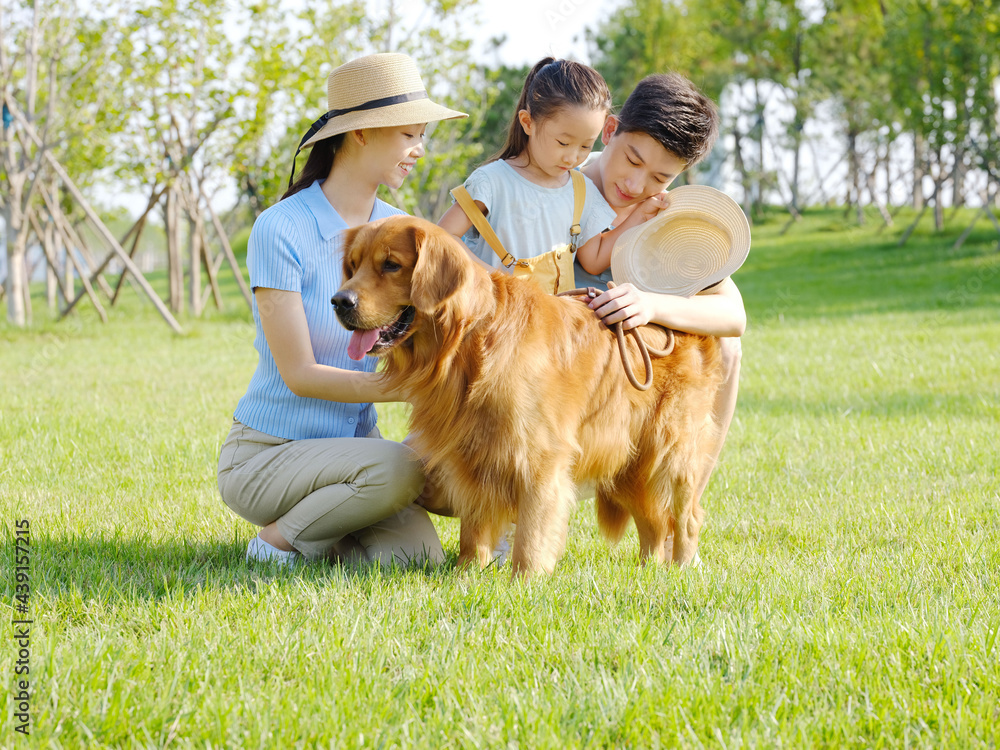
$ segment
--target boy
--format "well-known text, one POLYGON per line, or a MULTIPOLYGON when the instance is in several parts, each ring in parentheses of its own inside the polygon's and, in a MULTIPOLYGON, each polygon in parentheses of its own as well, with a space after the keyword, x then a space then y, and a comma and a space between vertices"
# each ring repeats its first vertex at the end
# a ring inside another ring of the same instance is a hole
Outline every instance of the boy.
MULTIPOLYGON (((719 120, 716 106, 685 78, 676 74, 653 74, 641 80, 616 116, 609 116, 602 133, 603 151, 594 155, 581 170, 595 183, 618 216, 618 224, 634 211, 642 211, 648 220, 669 205, 669 194, 664 192, 679 174, 708 155, 717 137, 719 120)), ((713 460, 718 458, 735 410, 741 357, 740 339, 746 328, 746 314, 740 292, 730 277, 691 298, 640 291, 627 282, 607 291, 610 259, 577 258, 576 281, 578 287, 594 286, 605 291, 588 304, 607 325, 622 321, 625 330, 651 322, 679 331, 720 337, 726 380, 716 400, 715 412, 721 426, 721 438, 713 460)), ((698 502, 710 475, 706 476, 695 497, 698 502)))

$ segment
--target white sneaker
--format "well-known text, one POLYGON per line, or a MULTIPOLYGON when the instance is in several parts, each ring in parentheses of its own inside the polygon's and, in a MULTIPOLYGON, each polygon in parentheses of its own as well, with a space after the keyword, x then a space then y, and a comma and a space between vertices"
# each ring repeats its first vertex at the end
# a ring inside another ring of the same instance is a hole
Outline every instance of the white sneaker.
POLYGON ((258 535, 250 540, 247 549, 246 556, 246 560, 251 561, 271 561, 283 566, 295 564, 301 560, 301 554, 294 550, 285 551, 281 550, 262 539, 258 535))
POLYGON ((493 552, 492 562, 498 567, 504 565, 510 555, 511 547, 511 543, 514 533, 514 526, 512 523, 505 532, 501 536, 493 552))

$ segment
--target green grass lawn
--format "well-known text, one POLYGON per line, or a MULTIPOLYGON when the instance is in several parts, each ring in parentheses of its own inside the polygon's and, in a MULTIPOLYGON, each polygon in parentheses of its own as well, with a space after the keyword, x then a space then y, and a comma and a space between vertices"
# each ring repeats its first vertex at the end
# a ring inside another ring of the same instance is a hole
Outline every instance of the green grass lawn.
MULTIPOLYGON (((923 227, 900 249, 901 230, 849 227, 840 211, 814 211, 782 236, 783 216, 755 227, 750 259, 736 277, 749 311, 740 402, 723 459, 706 494, 701 568, 682 571, 638 566, 635 531, 613 549, 597 536, 591 500, 582 500, 573 518, 566 553, 553 577, 511 583, 506 571, 456 571, 457 523, 444 518, 437 524, 450 560, 441 568, 388 571, 315 564, 292 571, 246 565, 242 555, 254 529, 223 506, 214 483, 218 449, 255 364, 250 317, 229 284, 229 311, 181 321, 187 333, 178 337, 131 291, 103 326, 87 303, 62 323, 47 322, 41 298, 29 332, 0 324, 0 488, 4 621, 15 620, 15 521, 31 522, 30 739, 15 733, 18 648, 12 623, 2 631, 0 745, 7 747, 518 747, 522 748, 603 747, 996 747, 1000 740, 1000 261, 996 232, 985 221, 958 252, 951 247, 970 215, 960 213, 941 236, 923 227)), ((381 408, 383 432, 397 439, 405 435, 405 409, 381 408)))

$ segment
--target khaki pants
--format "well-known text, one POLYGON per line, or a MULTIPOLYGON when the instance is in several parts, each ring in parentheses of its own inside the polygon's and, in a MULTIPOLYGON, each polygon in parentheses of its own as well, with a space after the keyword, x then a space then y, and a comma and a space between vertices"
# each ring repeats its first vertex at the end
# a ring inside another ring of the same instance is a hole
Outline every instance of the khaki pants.
POLYGON ((309 560, 328 556, 349 560, 366 560, 389 564, 425 560, 440 563, 444 556, 438 535, 424 508, 412 504, 424 486, 424 475, 421 462, 409 447, 382 438, 376 427, 367 438, 338 438, 295 440, 279 439, 235 422, 221 449, 218 476, 219 489, 225 503, 241 518, 262 527, 276 521, 280 534, 309 560))

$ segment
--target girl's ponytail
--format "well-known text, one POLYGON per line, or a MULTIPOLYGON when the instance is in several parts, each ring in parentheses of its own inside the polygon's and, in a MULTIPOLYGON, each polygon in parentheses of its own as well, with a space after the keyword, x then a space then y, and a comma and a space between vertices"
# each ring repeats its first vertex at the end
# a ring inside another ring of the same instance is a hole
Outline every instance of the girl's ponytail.
POLYGON ((509 126, 505 143, 501 150, 489 158, 487 163, 504 159, 513 158, 524 152, 528 143, 528 137, 520 123, 518 113, 522 110, 531 110, 528 105, 531 87, 542 68, 557 61, 554 57, 546 57, 534 65, 527 75, 512 118, 509 126))

